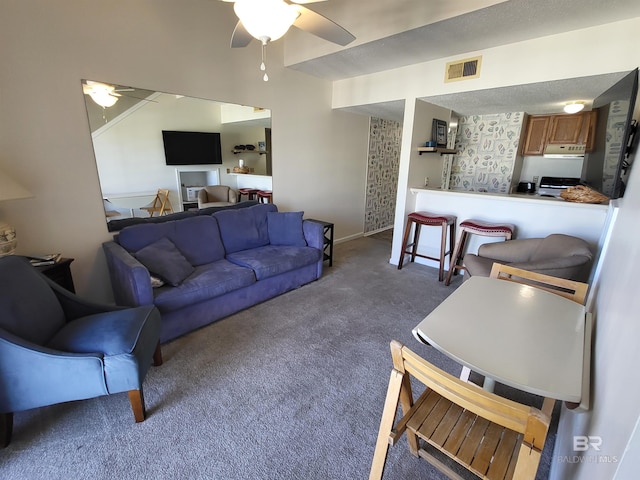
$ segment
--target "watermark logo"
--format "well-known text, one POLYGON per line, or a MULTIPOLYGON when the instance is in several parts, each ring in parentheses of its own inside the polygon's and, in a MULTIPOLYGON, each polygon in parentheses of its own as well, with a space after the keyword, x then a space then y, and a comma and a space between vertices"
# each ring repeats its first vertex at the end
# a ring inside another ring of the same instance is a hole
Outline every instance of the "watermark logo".
POLYGON ((590 435, 573 435, 573 452, 594 452, 591 454, 586 454, 567 456, 558 456, 558 461, 561 463, 618 463, 618 457, 609 455, 600 454, 603 441, 600 436, 590 435))
POLYGON ((592 436, 574 435, 573 440, 573 451, 586 451, 592 448, 597 451, 600 451, 600 447, 602 444, 602 438, 599 436, 592 436))

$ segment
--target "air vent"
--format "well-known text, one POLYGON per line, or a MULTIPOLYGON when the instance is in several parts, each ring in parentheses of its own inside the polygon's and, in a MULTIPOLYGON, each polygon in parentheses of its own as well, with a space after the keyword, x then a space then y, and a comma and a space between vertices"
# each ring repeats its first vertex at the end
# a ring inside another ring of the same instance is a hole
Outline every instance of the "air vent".
POLYGON ((445 82, 448 82, 478 78, 480 74, 481 56, 470 58, 447 63, 445 71, 445 82))

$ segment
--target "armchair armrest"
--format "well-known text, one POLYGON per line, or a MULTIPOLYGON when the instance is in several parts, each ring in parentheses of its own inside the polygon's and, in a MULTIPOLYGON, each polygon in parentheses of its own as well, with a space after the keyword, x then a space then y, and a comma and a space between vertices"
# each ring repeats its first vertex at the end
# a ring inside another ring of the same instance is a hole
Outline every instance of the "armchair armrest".
POLYGON ((6 388, 0 389, 0 412, 20 411, 66 401, 83 399, 108 394, 103 372, 104 368, 101 356, 97 354, 82 354, 62 352, 25 341, 0 328, 0 357, 7 361, 0 362, 0 375, 6 388), (70 382, 69 371, 74 372, 74 377, 81 380, 70 382))
POLYGON ((491 258, 502 263, 527 262, 536 251, 541 243, 542 239, 538 238, 530 238, 528 239, 522 239, 491 243, 482 244, 478 249, 478 256, 491 258))
POLYGON ((510 266, 540 273, 545 273, 545 271, 549 271, 574 267, 580 267, 590 262, 590 257, 582 255, 571 255, 571 256, 551 258, 524 262, 518 262, 510 263, 510 266))
POLYGON ((114 241, 103 243, 103 250, 106 256, 113 292, 117 304, 124 306, 134 306, 153 305, 153 290, 151 284, 151 280, 149 271, 125 249, 114 241))

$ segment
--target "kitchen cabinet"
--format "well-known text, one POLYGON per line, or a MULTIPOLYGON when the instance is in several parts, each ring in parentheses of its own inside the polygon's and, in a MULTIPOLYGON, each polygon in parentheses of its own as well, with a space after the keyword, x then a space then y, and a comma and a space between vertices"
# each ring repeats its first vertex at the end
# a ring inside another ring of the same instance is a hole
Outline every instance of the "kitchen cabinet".
POLYGON ((578 114, 572 114, 570 115, 555 115, 551 116, 550 128, 547 140, 547 144, 577 144, 581 132, 583 120, 583 116, 578 114))
POLYGON ((542 155, 545 147, 551 116, 547 115, 533 115, 528 117, 524 146, 523 145, 522 156, 537 155, 542 155))
POLYGON ((565 115, 530 115, 528 119, 522 152, 522 156, 537 155, 542 155, 546 146, 550 144, 586 144, 586 152, 590 152, 593 148, 597 118, 597 111, 590 111, 579 114, 565 115))

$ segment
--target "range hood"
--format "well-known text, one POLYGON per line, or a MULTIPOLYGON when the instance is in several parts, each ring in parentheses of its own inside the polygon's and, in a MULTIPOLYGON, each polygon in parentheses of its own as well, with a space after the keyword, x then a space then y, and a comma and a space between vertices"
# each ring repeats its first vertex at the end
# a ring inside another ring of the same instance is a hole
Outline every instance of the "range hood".
POLYGON ((543 156, 547 158, 577 158, 585 156, 586 149, 586 145, 582 144, 548 144, 544 150, 543 156))

